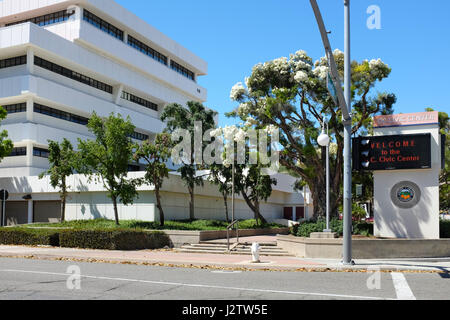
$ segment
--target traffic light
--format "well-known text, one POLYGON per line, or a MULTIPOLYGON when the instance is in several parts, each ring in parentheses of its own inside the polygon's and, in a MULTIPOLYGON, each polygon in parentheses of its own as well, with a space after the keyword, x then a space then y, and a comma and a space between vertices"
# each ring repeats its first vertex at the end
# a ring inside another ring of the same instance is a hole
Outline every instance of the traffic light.
POLYGON ((358 137, 353 139, 353 170, 358 171, 369 170, 370 164, 371 142, 370 137, 358 137))

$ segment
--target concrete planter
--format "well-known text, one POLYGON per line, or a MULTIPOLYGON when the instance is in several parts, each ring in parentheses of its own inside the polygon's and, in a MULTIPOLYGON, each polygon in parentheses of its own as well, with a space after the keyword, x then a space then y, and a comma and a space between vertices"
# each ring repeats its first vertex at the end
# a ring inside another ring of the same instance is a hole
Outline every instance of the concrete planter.
MULTIPOLYGON (((353 239, 352 244, 352 256, 356 259, 380 259, 403 258, 435 258, 450 257, 450 239, 430 240, 389 239, 353 239)), ((337 259, 342 258, 342 239, 316 239, 296 237, 291 235, 278 235, 277 240, 278 246, 292 254, 296 255, 297 257, 310 258, 337 259)))
MULTIPOLYGON (((175 248, 176 247, 180 247, 185 244, 197 244, 203 241, 213 240, 220 239, 225 239, 227 236, 227 232, 224 230, 212 231, 193 231, 171 230, 161 230, 169 236, 175 248)), ((263 235, 274 234, 282 234, 286 235, 289 234, 289 228, 276 228, 274 229, 249 229, 239 230, 239 237, 243 237, 263 235)), ((235 237, 236 235, 234 231, 230 231, 230 237, 235 237)))

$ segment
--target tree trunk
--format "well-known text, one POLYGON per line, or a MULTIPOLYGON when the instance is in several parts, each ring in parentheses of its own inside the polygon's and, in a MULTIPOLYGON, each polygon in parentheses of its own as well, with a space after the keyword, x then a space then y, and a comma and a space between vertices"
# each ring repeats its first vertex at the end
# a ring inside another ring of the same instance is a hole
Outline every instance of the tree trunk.
POLYGON ((67 193, 66 186, 66 182, 64 177, 63 179, 61 193, 61 209, 60 218, 61 222, 64 222, 65 220, 65 210, 67 193))
POLYGON ((64 194, 61 198, 61 215, 60 219, 62 223, 63 222, 65 221, 65 211, 66 201, 66 197, 64 194))
POLYGON ((189 187, 190 199, 189 206, 190 220, 195 220, 194 203, 194 187, 189 187))
POLYGON ((161 228, 163 225, 164 227, 165 221, 163 209, 161 204, 159 188, 157 187, 155 187, 155 192, 157 203, 157 207, 159 211, 160 223, 161 228))
POLYGON ((259 205, 259 201, 255 201, 255 203, 252 203, 247 194, 243 191, 241 193, 244 199, 249 207, 253 212, 254 213, 254 217, 258 225, 259 225, 260 220, 262 224, 268 223, 267 222, 267 220, 261 215, 259 205))
POLYGON ((116 225, 118 226, 120 225, 119 220, 117 205, 117 197, 113 196, 112 198, 114 210, 115 218, 116 225))
POLYGON ((225 192, 223 195, 225 210, 225 214, 227 223, 230 223, 228 209, 227 195, 225 192))

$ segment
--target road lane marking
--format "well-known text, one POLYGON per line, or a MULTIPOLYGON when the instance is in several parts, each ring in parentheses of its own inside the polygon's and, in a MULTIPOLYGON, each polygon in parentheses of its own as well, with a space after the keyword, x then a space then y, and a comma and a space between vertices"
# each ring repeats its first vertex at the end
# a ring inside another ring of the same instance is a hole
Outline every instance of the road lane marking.
POLYGON ((416 300, 416 298, 413 293, 409 286, 404 274, 400 273, 391 273, 392 278, 398 300, 416 300))
MULTIPOLYGON (((82 278, 115 281, 142 283, 172 286, 180 286, 196 288, 216 289, 229 290, 276 294, 299 295, 330 297, 364 300, 394 300, 396 299, 389 298, 365 296, 351 295, 306 292, 294 291, 286 291, 267 289, 244 288, 234 287, 217 286, 213 285, 195 284, 171 282, 167 282, 146 280, 107 277, 99 276, 81 275, 82 278)), ((0 270, 0 272, 21 273, 62 276, 66 277, 70 275, 63 273, 59 273, 36 271, 4 269, 6 270, 0 270)))

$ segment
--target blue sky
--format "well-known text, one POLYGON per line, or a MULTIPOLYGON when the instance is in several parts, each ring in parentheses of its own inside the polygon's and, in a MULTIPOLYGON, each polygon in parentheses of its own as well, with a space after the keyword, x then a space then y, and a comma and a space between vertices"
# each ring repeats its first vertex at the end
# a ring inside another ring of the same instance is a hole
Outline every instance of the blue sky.
MULTIPOLYGON (((229 0, 225 1, 209 0, 172 0, 158 1, 136 0, 115 0, 164 33, 206 60, 209 65, 209 75, 199 78, 199 84, 208 89, 208 100, 206 105, 220 112, 220 125, 234 123, 234 119, 226 119, 224 114, 237 106, 229 98, 230 89, 237 82, 243 81, 255 64, 290 54, 302 48, 316 60, 325 54, 309 0, 229 0)), ((376 90, 394 92, 397 96, 396 113, 421 112, 428 106, 449 113, 450 83, 450 1, 446 0, 352 0, 352 59, 357 60, 380 58, 393 69, 389 78, 377 86, 376 90), (382 30, 369 30, 365 24, 369 16, 366 12, 369 5, 378 5, 381 9, 382 30)), ((318 0, 327 28, 332 31, 330 39, 333 48, 344 49, 344 17, 343 0, 318 0)))

